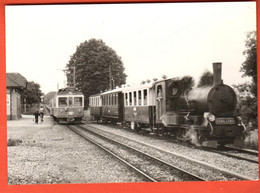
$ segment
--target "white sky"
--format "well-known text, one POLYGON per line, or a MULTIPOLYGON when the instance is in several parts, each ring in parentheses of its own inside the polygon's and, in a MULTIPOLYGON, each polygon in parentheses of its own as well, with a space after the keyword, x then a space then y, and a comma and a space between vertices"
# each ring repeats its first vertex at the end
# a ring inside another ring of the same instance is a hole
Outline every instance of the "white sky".
POLYGON ((231 2, 221 3, 193 3, 139 4, 59 5, 19 6, 6 6, 6 66, 7 72, 19 72, 29 81, 33 81, 40 84, 43 93, 56 90, 58 82, 61 89, 64 85, 65 77, 63 72, 57 69, 64 69, 79 44, 92 38, 101 39, 121 57, 124 65, 128 84, 138 84, 143 80, 156 78, 160 79, 165 74, 168 78, 177 76, 190 75, 197 80, 206 69, 212 71, 212 62, 223 62, 222 78, 226 84, 236 84, 246 81, 241 77, 240 68, 245 59, 242 53, 245 48, 246 32, 256 30, 256 2, 231 2))

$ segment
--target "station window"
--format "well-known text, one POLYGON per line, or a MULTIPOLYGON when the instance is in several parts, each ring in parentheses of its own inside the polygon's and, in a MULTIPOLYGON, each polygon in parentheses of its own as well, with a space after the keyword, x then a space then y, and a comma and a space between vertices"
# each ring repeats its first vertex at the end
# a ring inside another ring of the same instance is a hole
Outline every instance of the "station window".
POLYGON ((67 105, 67 97, 59 97, 58 101, 59 107, 66 107, 67 105))
POLYGON ((76 106, 80 107, 84 104, 82 104, 83 102, 82 97, 75 97, 74 100, 74 106, 76 106))
POLYGON ((138 93, 138 105, 141 106, 142 104, 142 99, 141 101, 142 95, 141 94, 141 90, 139 90, 138 93))

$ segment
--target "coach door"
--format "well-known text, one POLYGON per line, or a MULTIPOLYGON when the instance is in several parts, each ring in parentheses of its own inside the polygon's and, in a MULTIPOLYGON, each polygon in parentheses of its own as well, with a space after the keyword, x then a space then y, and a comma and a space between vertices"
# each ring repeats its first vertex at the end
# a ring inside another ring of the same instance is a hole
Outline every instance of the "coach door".
POLYGON ((161 122, 161 116, 164 114, 165 110, 165 82, 161 82, 157 84, 156 83, 156 88, 155 92, 156 98, 156 120, 157 122, 161 122))

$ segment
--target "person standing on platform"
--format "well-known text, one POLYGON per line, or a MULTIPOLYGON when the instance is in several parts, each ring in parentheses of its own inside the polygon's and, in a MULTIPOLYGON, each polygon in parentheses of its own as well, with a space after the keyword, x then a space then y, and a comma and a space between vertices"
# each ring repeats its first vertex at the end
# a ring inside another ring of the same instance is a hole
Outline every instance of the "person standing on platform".
POLYGON ((44 113, 44 109, 42 105, 39 110, 41 121, 42 123, 43 121, 44 113))
POLYGON ((34 113, 35 118, 34 119, 36 124, 38 124, 38 116, 40 115, 38 110, 37 109, 34 113))

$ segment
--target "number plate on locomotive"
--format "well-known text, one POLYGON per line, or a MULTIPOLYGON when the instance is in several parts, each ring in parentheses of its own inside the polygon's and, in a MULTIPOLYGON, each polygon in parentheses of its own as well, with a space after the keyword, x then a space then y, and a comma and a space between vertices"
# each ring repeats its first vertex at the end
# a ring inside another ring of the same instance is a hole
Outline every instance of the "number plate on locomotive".
POLYGON ((215 121, 216 124, 219 125, 234 124, 235 124, 235 119, 233 118, 217 118, 215 121))

